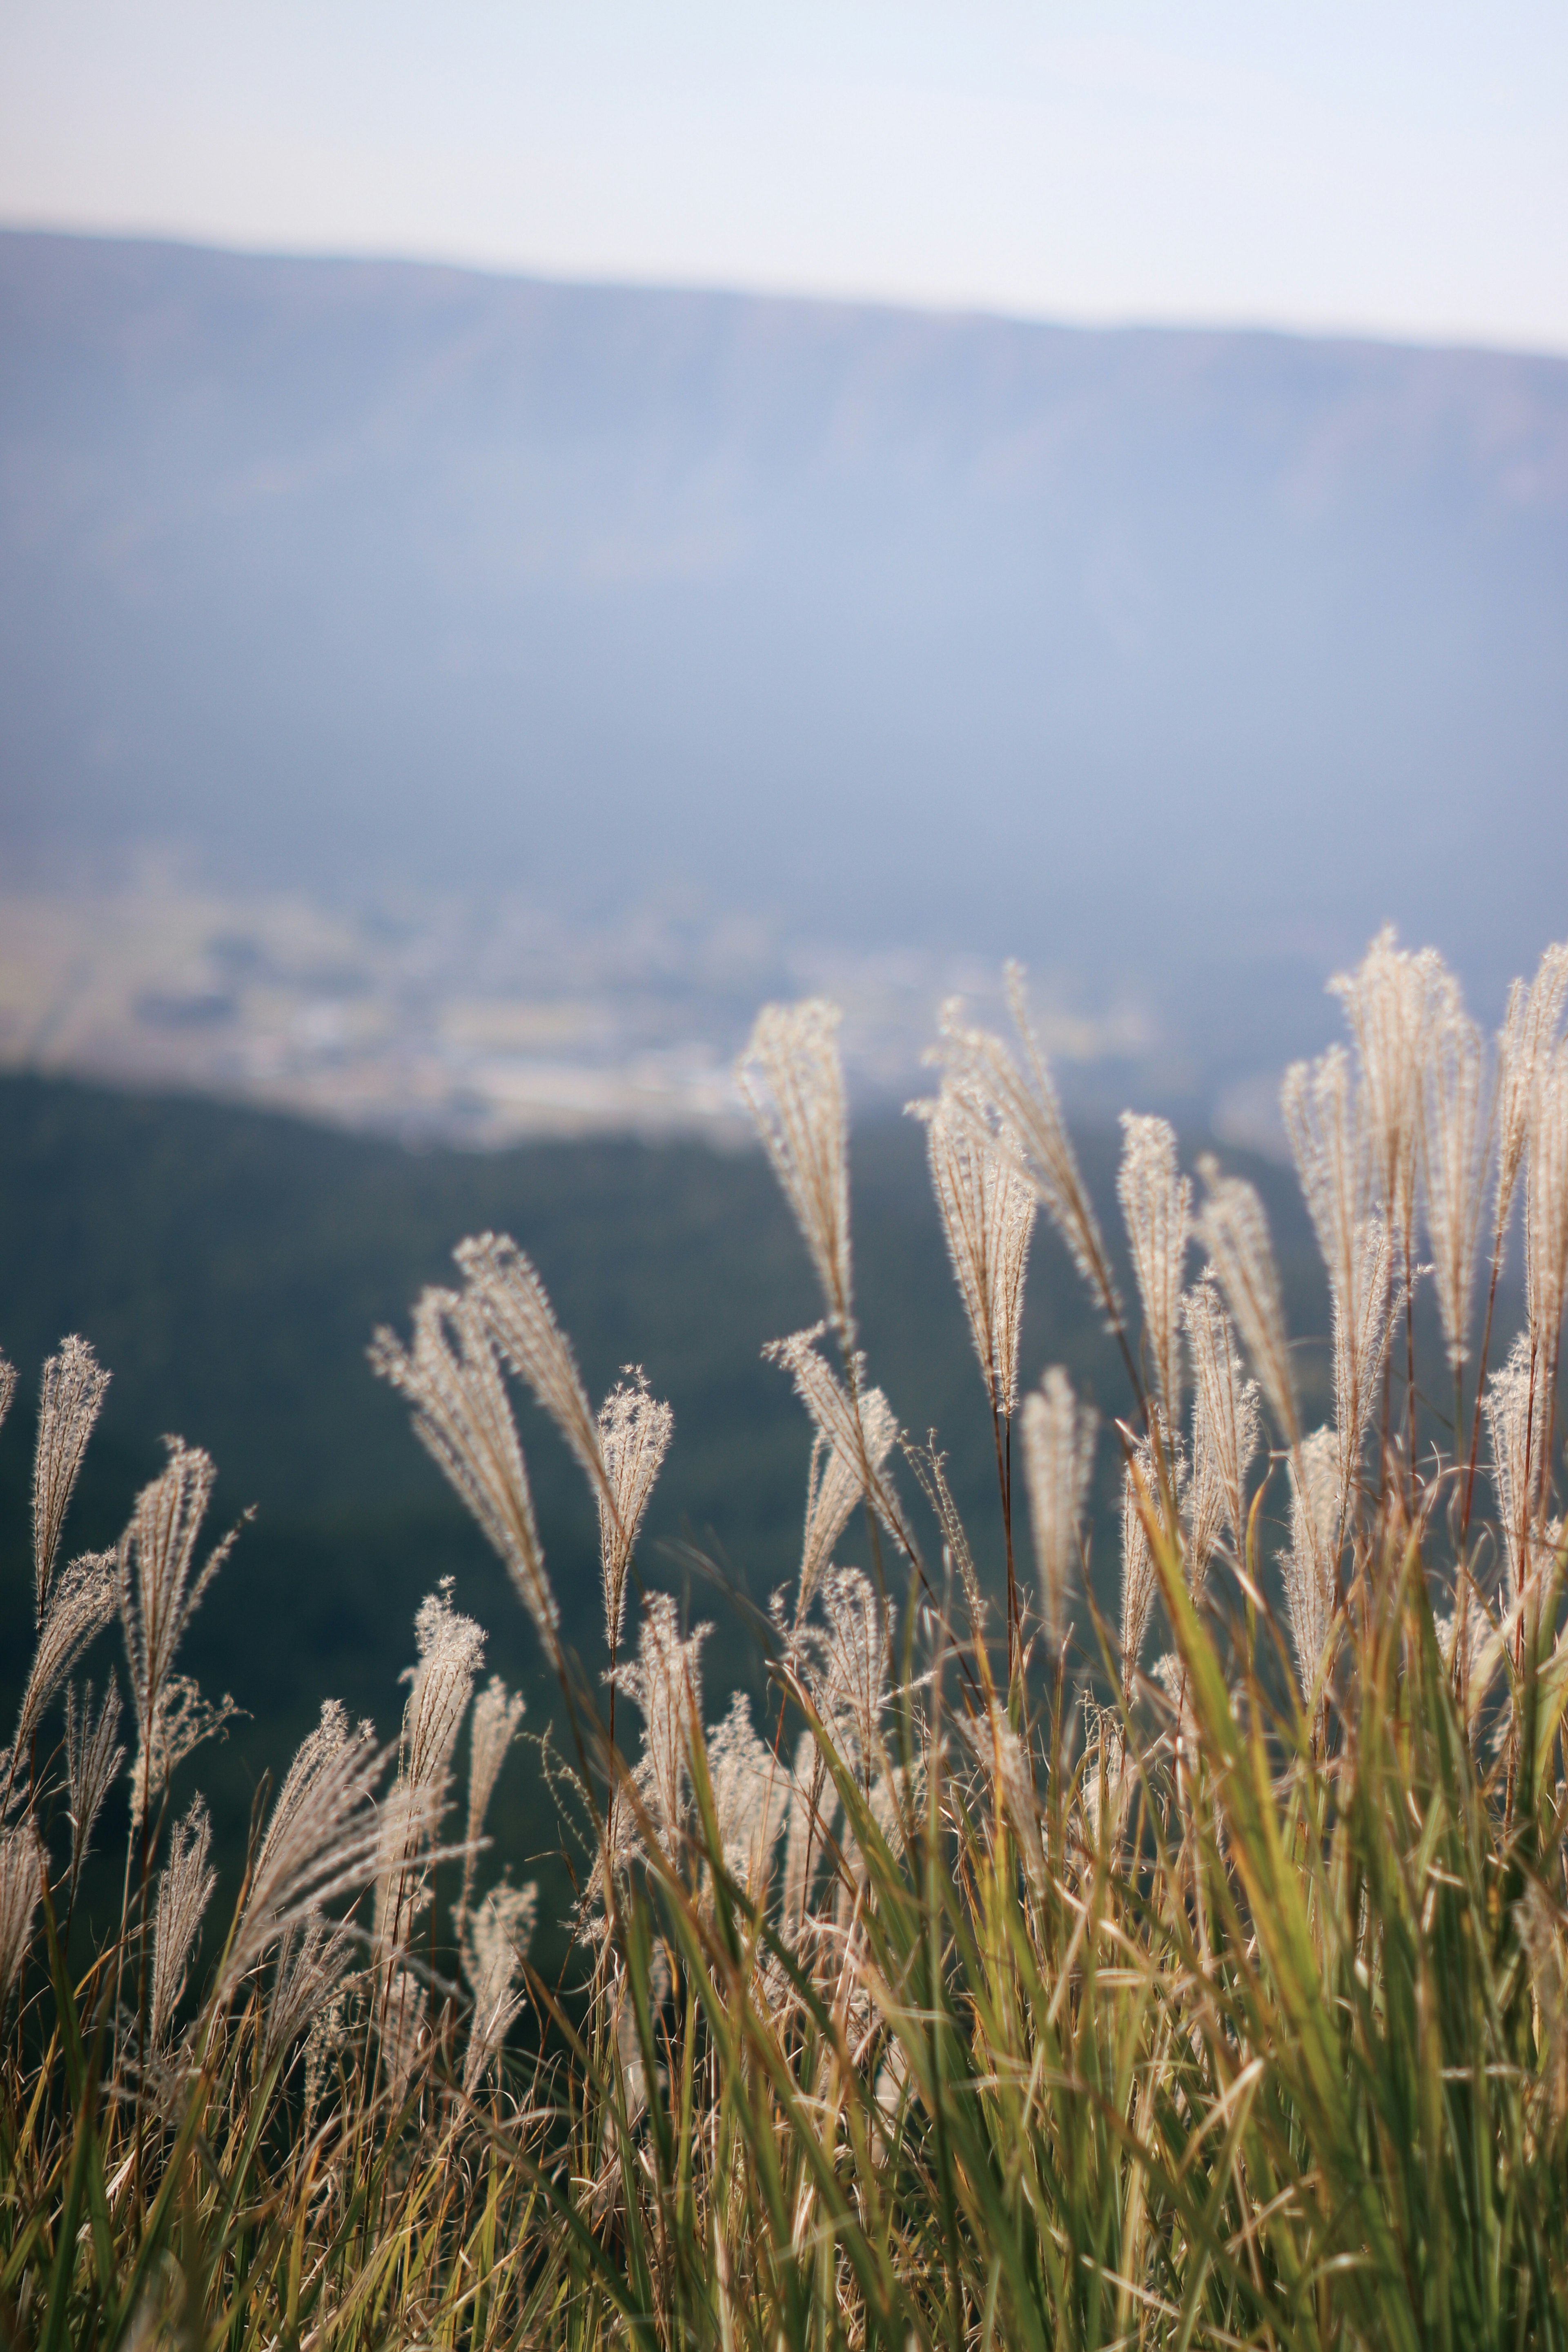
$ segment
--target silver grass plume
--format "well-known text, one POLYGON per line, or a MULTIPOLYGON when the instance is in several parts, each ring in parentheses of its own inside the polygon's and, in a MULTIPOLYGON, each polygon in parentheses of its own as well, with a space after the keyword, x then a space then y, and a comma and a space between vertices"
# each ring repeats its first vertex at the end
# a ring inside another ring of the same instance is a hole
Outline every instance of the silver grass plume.
POLYGON ((47 1705, 91 1641, 114 1614, 118 1597, 118 1555, 113 1551, 84 1555, 70 1563, 52 1582, 47 1597, 33 1663, 19 1713, 14 1748, 18 1759, 26 1755, 47 1705))
POLYGON ((300 1745, 274 1803, 255 1864, 244 1908, 227 1950, 223 1988, 226 1995, 243 1980, 269 1948, 310 1926, 326 1904, 345 1894, 357 1893, 374 1879, 384 1855, 386 1820, 374 1802, 390 1753, 377 1746, 368 1724, 353 1732, 340 1701, 324 1702, 320 1723, 300 1745))
POLYGON ((618 1649, 623 1633, 626 1575, 647 1504, 673 1434, 672 1407, 652 1396, 641 1367, 626 1366, 624 1379, 611 1391, 598 1414, 598 1434, 608 1491, 598 1496, 606 1641, 613 1655, 618 1649))
MULTIPOLYGON (((1548 1424, 1568 1280, 1568 1044, 1566 1040, 1541 1063, 1530 1119, 1526 1192, 1526 1262, 1528 1318, 1541 1376, 1548 1388, 1548 1424)), ((1550 1468, 1543 1451, 1535 1471, 1541 1496, 1544 1498, 1550 1468)))
POLYGON ((34 1467, 33 1506, 36 1613, 41 1622, 54 1572, 61 1532, 89 1438, 110 1377, 98 1363, 89 1343, 74 1335, 62 1340, 58 1353, 47 1359, 43 1369, 34 1467))
POLYGON ((1169 1423, 1174 1424, 1183 1389, 1179 1317, 1185 1259, 1191 1235, 1192 1183, 1178 1172, 1176 1135, 1165 1119, 1126 1112, 1121 1117, 1125 1138, 1117 1190, 1124 1216, 1154 1371, 1156 1394, 1169 1423))
POLYGON ((445 1785, 462 1718, 471 1698, 475 1676, 482 1663, 485 1634, 477 1623, 452 1609, 452 1580, 448 1577, 422 1601, 416 1617, 416 1664, 404 1673, 411 1686, 405 1712, 399 1766, 403 1777, 416 1790, 445 1785))
POLYGON ((139 1819, 148 1805, 167 1785, 177 1767, 206 1739, 224 1733, 228 1723, 242 1713, 227 1694, 216 1704, 205 1700, 195 1677, 176 1673, 166 1676, 157 1698, 152 1741, 140 1746, 132 1774, 132 1815, 139 1819))
MULTIPOLYGON (((855 1465, 859 1489, 912 1558, 913 1547, 883 1466, 898 1432, 882 1391, 864 1388, 864 1358, 855 1356, 856 1393, 847 1391, 816 1348, 825 1327, 820 1324, 765 1346, 763 1356, 788 1372, 819 1433, 829 1448, 855 1465)), ((812 1565, 812 1525, 808 1515, 806 1565, 812 1565)))
POLYGON ((16 1368, 4 1355, 0 1353, 0 1424, 5 1419, 14 1395, 16 1379, 16 1368))
POLYGON ((700 1648, 710 1628, 702 1624, 682 1640, 677 1604, 670 1595, 649 1593, 639 1630, 637 1661, 620 1669, 616 1680, 643 1714, 643 1755, 635 1779, 666 1852, 672 1853, 684 1822, 689 1770, 689 1752, 693 1728, 700 1723, 700 1648))
POLYGON ((451 1608, 449 1578, 422 1601, 415 1621, 418 1660, 403 1676, 410 1683, 399 1744, 397 1782, 382 1815, 381 1853, 376 1873, 375 1937, 379 1955, 405 1947, 411 1924, 422 1914, 428 1898, 428 1873, 449 1798, 451 1757, 482 1658, 484 1636, 478 1625, 451 1608))
MULTIPOLYGON (((1167 1525, 1152 1444, 1146 1438, 1137 1442, 1124 1468, 1121 1514, 1122 1570, 1120 1633, 1121 1678, 1124 1691, 1131 1693, 1144 1643, 1158 1583, 1149 1525, 1152 1517, 1155 1538, 1167 1541, 1179 1539, 1179 1529, 1167 1525)), ((1169 1491, 1178 1507, 1185 1481, 1185 1468, 1179 1445, 1162 1423, 1158 1426, 1169 1491)))
POLYGON ((175 1748, 197 1727, 189 1693, 175 1694, 172 1673, 174 1660, 190 1618, 232 1549, 237 1528, 214 1546, 199 1571, 195 1566, 196 1548, 216 1477, 215 1465, 206 1453, 169 1437, 169 1460, 165 1471, 141 1492, 116 1555, 118 1596, 140 1738, 137 1775, 139 1811, 173 1768, 175 1748))
POLYGON ((1388 1256, 1369 1258, 1365 1237, 1373 1227, 1372 1158, 1368 1124, 1345 1050, 1337 1045, 1312 1063, 1298 1062, 1288 1070, 1281 1089, 1281 1109, 1303 1192, 1329 1277, 1332 1322, 1337 1422, 1341 1436, 1342 1470, 1347 1486, 1371 1407, 1373 1388, 1361 1377, 1366 1338, 1387 1318, 1388 1256), (1376 1297, 1367 1295, 1368 1278, 1375 1283, 1376 1297))
POLYGON ((1228 1529, 1235 1559, 1242 1562, 1246 1542, 1247 1475, 1260 1440, 1258 1385, 1245 1379, 1242 1363, 1235 1349, 1234 1334, 1211 1271, 1187 1293, 1183 1308, 1194 1373, 1194 1431, 1195 1479, 1201 1484, 1208 1474, 1205 1465, 1211 1464, 1224 1499, 1224 1522, 1228 1529))
POLYGON ((744 1693, 735 1694, 727 1716, 705 1735, 706 1756, 724 1871, 749 1900, 759 1901, 766 1890, 773 1851, 788 1810, 791 1776, 752 1726, 750 1700, 744 1693))
POLYGON ((353 1950, 351 1935, 331 1921, 316 1916, 290 1928, 281 1939, 267 2000, 261 2036, 261 2062, 264 2070, 286 2054, 301 2034, 311 2032, 318 2017, 332 2006, 353 1950))
POLYGON ((155 1915, 151 1993, 150 2045, 154 2054, 165 2050, 174 2013, 185 1983, 191 1952, 217 1877, 209 1865, 211 1830, 205 1801, 198 1796, 185 1818, 174 1827, 166 1862, 160 1876, 155 1915))
POLYGON ((1113 1708, 1097 1706, 1085 1698, 1085 1754, 1080 1780, 1080 1796, 1087 1842, 1091 1849, 1099 1849, 1103 1832, 1112 1843, 1121 1833, 1132 1791, 1134 1774, 1128 1756, 1123 1727, 1113 1708))
POLYGON ((1005 969, 1008 996, 1025 1056, 1022 1071, 1000 1038, 962 1024, 962 1003, 953 999, 942 1009, 938 1043, 929 1056, 942 1066, 962 1114, 979 1118, 981 1139, 994 1150, 1003 1139, 1060 1235, 1113 1328, 1121 1328, 1121 1303, 1098 1224, 1064 1119, 1055 1085, 1030 1022, 1022 966, 1010 962, 1005 969))
POLYGON ((72 1843, 68 1883, 72 1897, 90 1845, 91 1835, 104 1798, 125 1757, 117 1737, 121 1713, 120 1695, 111 1675, 97 1717, 92 1712, 92 1687, 89 1682, 79 1701, 74 1685, 67 1691, 65 1740, 67 1779, 72 1843))
POLYGON ((936 1450, 934 1430, 923 1453, 905 1443, 904 1450, 943 1537, 944 1566, 949 1573, 956 1568, 963 1592, 972 1631, 978 1638, 985 1622, 986 1611, 968 1538, 945 1476, 945 1457, 936 1450))
POLYGON ((1198 1163, 1209 1193, 1196 1223, 1199 1238, 1208 1252, 1230 1311, 1281 1430, 1293 1445, 1299 1441, 1299 1428, 1282 1302, 1266 1214, 1255 1189, 1243 1179, 1223 1176, 1211 1155, 1198 1163))
POLYGON ((837 1750, 868 1785, 881 1759, 881 1722, 889 1696, 887 1630, 882 1606, 869 1580, 858 1569, 835 1568, 822 1580, 821 1602, 825 1626, 810 1629, 805 1642, 814 1663, 807 1664, 806 1683, 822 1722, 837 1750))
POLYGON ((836 1037, 842 1013, 826 1000, 811 999, 791 1005, 769 1004, 759 1013, 737 1071, 737 1082, 800 1228, 818 1278, 829 1318, 846 1348, 853 1346, 852 1276, 848 1202, 847 1112, 844 1076, 836 1037))
POLYGON ((1341 997, 1356 1041, 1365 1094, 1373 1178, 1384 1216, 1407 1257, 1414 1249, 1415 1173, 1425 1069, 1435 1012, 1448 977, 1436 950, 1405 951, 1398 949, 1391 925, 1376 935, 1357 970, 1331 980, 1329 992, 1341 997))
POLYGON ((1371 1417, 1392 1331, 1396 1326, 1405 1297, 1403 1277, 1394 1278, 1390 1230, 1381 1216, 1372 1215, 1363 1222, 1357 1236, 1357 1268, 1354 1280, 1355 1320, 1352 1322, 1336 1299, 1333 1310, 1333 1369, 1337 1430, 1341 1454, 1341 1526, 1345 1525, 1352 1487, 1358 1476, 1363 1444, 1371 1417))
POLYGON ((370 1351, 371 1365, 413 1403, 415 1431, 459 1495, 506 1567, 551 1658, 557 1656, 558 1608, 544 1566, 524 1460, 482 1307, 472 1296, 426 1288, 414 1307, 412 1349, 405 1350, 395 1333, 384 1327, 376 1332, 370 1351))
POLYGON ((1323 1664, 1334 1612, 1340 1470, 1340 1444, 1335 1431, 1323 1427, 1308 1435, 1289 1463, 1292 1491, 1292 1540, 1280 1563, 1292 1648, 1303 1697, 1310 1701, 1323 1664))
POLYGON ((33 1918, 41 1895, 45 1853, 30 1817, 0 1831, 0 2018, 21 1969, 31 1939, 33 1918))
MULTIPOLYGON (((854 1402, 837 1391, 858 1429, 859 1444, 847 1453, 817 1423, 808 1474, 807 1501, 796 1613, 803 1618, 821 1574, 852 1514, 867 1492, 867 1481, 861 1466, 862 1455, 874 1481, 872 1499, 876 1503, 886 1463, 899 1433, 897 1422, 880 1388, 862 1389, 854 1402)), ((797 1384, 810 1410, 811 1394, 797 1378, 797 1384)))
POLYGON ((459 1917, 466 1916, 478 1854, 489 1805, 505 1758, 514 1740, 526 1706, 522 1694, 510 1694, 501 1677, 494 1676, 474 1700, 470 1727, 468 1796, 463 1884, 458 1908, 459 1917))
POLYGON ((1457 986, 1451 983, 1440 995, 1426 1066, 1421 1123, 1421 1157, 1427 1230, 1434 1257, 1437 1297, 1450 1366, 1457 1370, 1468 1356, 1478 1244, 1489 1140, 1489 1112, 1484 1097, 1485 1052, 1480 1028, 1465 1013, 1457 986))
POLYGON ((1528 1334, 1520 1334, 1504 1366, 1489 1372, 1482 1400, 1490 1445, 1493 1484, 1502 1532, 1507 1595, 1510 1607, 1517 1610, 1532 1588, 1538 1568, 1535 1499, 1539 1481, 1538 1462, 1546 1444, 1544 1385, 1528 1334))
POLYGON ((1017 1171, 1016 1148, 1006 1156, 983 1140, 989 1129, 984 1106, 973 1100, 961 1104, 959 1089, 950 1080, 936 1101, 909 1107, 925 1122, 931 1174, 951 1259, 992 1408, 1010 1418, 1016 1405, 1018 1346, 1028 1250, 1036 1212, 1035 1192, 1017 1171))
POLYGON ((1498 1118, 1497 1182, 1494 1210, 1494 1248, 1500 1247, 1528 1139, 1531 1110, 1541 1068, 1554 1050, 1568 991, 1568 942, 1548 947, 1529 989, 1518 979, 1511 984, 1503 1027, 1498 1036, 1498 1118))
POLYGON ((1091 1472, 1098 1430, 1098 1415, 1091 1406, 1080 1405, 1063 1368, 1048 1367, 1038 1390, 1026 1398, 1021 1419, 1021 1437, 1040 1591, 1040 1608, 1047 1641, 1055 1649, 1065 1629, 1075 1570, 1080 1555, 1082 1514, 1091 1472))
POLYGON ((537 1916, 537 1888, 532 1883, 517 1889, 503 1882, 488 1892, 471 1915, 465 1915, 462 1958, 474 2005, 463 2074, 464 2095, 473 2096, 521 2008, 521 1995, 513 1990, 515 1979, 528 1953, 537 1916))
POLYGON ((569 1341, 560 1328, 538 1272, 510 1237, 487 1233, 460 1243, 453 1255, 467 1278, 468 1296, 479 1305, 496 1346, 552 1419, 583 1467, 595 1495, 614 1512, 616 1507, 603 1457, 598 1422, 591 1410, 569 1341))

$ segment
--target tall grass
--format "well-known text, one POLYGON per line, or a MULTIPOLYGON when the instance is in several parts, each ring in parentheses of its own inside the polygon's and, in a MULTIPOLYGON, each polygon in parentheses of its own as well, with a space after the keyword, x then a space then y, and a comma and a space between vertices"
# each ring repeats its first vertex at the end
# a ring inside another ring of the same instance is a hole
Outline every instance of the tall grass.
POLYGON ((526 1969, 534 1894, 495 1871, 483 1821, 521 1703, 482 1671, 483 1637, 444 1588, 424 1605, 399 1741, 385 1751, 332 1706, 252 1828, 244 1885, 226 1929, 199 1941, 213 1880, 200 1802, 172 1819, 171 1777, 217 1717, 175 1664, 181 1634, 228 1541, 197 1562, 211 1465, 176 1446, 114 1553, 58 1566, 59 1533, 103 1381, 79 1341, 46 1368, 35 1505, 38 1656, 3 1778, 0 2323, 13 2341, 89 2346, 1517 2346, 1568 2342, 1568 2018, 1562 1521, 1553 1516, 1559 1349, 1568 1265, 1568 953, 1552 952, 1489 1056, 1442 966, 1381 938, 1343 988, 1355 1046, 1289 1075, 1285 1113, 1331 1280, 1335 1419, 1306 1431, 1261 1204, 1210 1164, 1200 1206, 1162 1121, 1130 1118, 1120 1192, 1139 1314, 1129 1313, 1016 982, 1017 1048, 945 1015, 927 1126, 933 1176, 994 1435, 1004 1550, 977 1561, 936 1449, 901 1433, 858 1347, 842 1085, 829 1007, 770 1008, 741 1076, 823 1286, 824 1324, 774 1344, 815 1432, 799 1581, 762 1622, 774 1691, 760 1726, 742 1700, 704 1727, 700 1629, 633 1573, 638 1527, 672 1434, 668 1412, 632 1371, 595 1413, 533 1269, 510 1242, 483 1235, 373 1356, 509 1568, 566 1700, 576 1746, 553 1783, 579 1884, 576 1980, 559 1994, 526 1969), (1136 1412, 1103 1432, 1059 1366, 1019 1400, 1017 1324, 1037 1206, 1066 1243, 1122 1348, 1136 1412), (601 1532, 607 1667, 566 1654, 506 1385, 530 1387, 582 1463, 601 1532), (47 1727, 84 1646, 117 1612, 127 1634, 132 1807, 119 1929, 74 1981, 66 1961, 74 1895, 105 1790, 123 1766, 119 1703, 68 1685, 63 1744, 47 1727), (1096 1608, 1082 1513, 1097 1433, 1121 1462, 1119 1605, 1096 1608), (1505 1241, 1523 1176, 1527 1319, 1500 1366, 1489 1360, 1505 1241), (1447 1363, 1422 1390, 1412 1303, 1424 1280, 1436 1288, 1447 1363), (868 1570, 836 1558, 858 1520, 868 1570))

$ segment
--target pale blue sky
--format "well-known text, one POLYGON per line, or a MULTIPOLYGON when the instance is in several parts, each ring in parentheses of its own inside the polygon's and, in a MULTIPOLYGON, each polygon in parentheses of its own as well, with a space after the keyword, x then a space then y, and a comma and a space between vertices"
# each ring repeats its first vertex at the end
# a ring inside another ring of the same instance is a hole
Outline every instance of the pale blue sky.
POLYGON ((1077 8, 1025 0, 798 0, 765 7, 731 0, 582 0, 552 7, 470 0, 4 0, 0 9, 0 220, 281 248, 407 254, 563 275, 814 291, 1077 318, 1244 321, 1568 348, 1568 6, 1563 0, 1494 0, 1488 5, 1398 0, 1194 0, 1184 6, 1125 0, 1077 8))

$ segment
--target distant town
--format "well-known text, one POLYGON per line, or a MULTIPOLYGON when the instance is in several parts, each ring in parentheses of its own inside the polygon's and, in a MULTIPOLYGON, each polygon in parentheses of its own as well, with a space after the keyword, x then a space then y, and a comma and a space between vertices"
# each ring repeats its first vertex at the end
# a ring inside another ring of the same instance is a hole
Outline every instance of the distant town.
MULTIPOLYGON (((998 972, 977 961, 901 952, 847 956, 783 939, 763 924, 655 910, 598 928, 508 900, 481 908, 438 899, 350 913, 293 897, 229 897, 154 870, 112 891, 0 898, 0 1065, 132 1086, 200 1090, 365 1129, 488 1149, 537 1137, 612 1132, 741 1136, 748 1131, 731 1072, 757 1005, 770 998, 826 992, 844 1007, 846 1058, 861 1099, 896 1101, 921 1086, 921 1056, 944 998, 961 992, 986 1020, 998 1017, 998 972)), ((1151 1041, 1136 1012, 1095 1020, 1044 1006, 1041 1016, 1050 1053, 1068 1067, 1138 1056, 1151 1041)))

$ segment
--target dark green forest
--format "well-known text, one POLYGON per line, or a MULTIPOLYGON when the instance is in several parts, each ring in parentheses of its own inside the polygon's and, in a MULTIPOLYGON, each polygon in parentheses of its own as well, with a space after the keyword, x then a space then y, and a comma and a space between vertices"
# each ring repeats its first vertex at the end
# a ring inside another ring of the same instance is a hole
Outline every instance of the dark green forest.
MULTIPOLYGON (((485 1227, 510 1232, 538 1265, 595 1399, 633 1362, 675 1407, 675 1439, 639 1547, 638 1570, 716 1627, 703 1660, 709 1717, 738 1683, 761 1690, 763 1661, 736 1593, 759 1605, 795 1568, 809 1451, 809 1425, 784 1375, 761 1359, 764 1342, 816 1318, 816 1290, 795 1228, 760 1152, 618 1140, 543 1144, 492 1154, 407 1148, 202 1099, 141 1097, 30 1076, 0 1081, 0 1345, 20 1371, 17 1400, 0 1438, 2 1703, 13 1710, 32 1648, 27 1518, 37 1369, 65 1331, 86 1335, 114 1376, 66 1535, 72 1552, 113 1542, 137 1488, 160 1467, 163 1432, 207 1447, 220 1468, 212 1534, 255 1511, 195 1622, 182 1663, 249 1715, 179 1776, 209 1795, 219 1855, 235 1871, 261 1771, 279 1771, 329 1694, 394 1731, 418 1600, 448 1572, 459 1604, 489 1630, 488 1664, 529 1692, 529 1731, 542 1735, 555 1713, 529 1627, 503 1574, 412 1435, 404 1406, 368 1370, 365 1346, 379 1321, 402 1324, 420 1286, 447 1278, 452 1244, 485 1227)), ((857 1288, 869 1370, 914 1437, 935 1427, 984 1570, 999 1578, 1000 1527, 989 1417, 927 1181, 921 1130, 886 1118, 859 1127, 851 1152, 857 1288)), ((602 1673, 596 1520, 580 1474, 545 1419, 520 1398, 520 1421, 564 1630, 591 1683, 602 1673)), ((1118 1361, 1054 1233, 1042 1223, 1033 1246, 1024 1330, 1024 1376, 1062 1360, 1108 1416, 1124 1410, 1118 1361)), ((1326 1316, 1300 1196, 1286 1171, 1247 1161, 1270 1209, 1295 1331, 1321 1332, 1326 1316)), ((559 1841, 536 1745, 513 1755, 491 1825, 521 1869, 559 1841)), ((1114 1130, 1080 1138, 1086 1171, 1116 1242, 1114 1130)), ((563 1874, 543 1870, 540 1959, 568 1895, 563 1874)), ((1116 1450, 1101 1437, 1100 1527, 1113 1528, 1116 1450)), ((118 1874, 103 1860, 92 1899, 118 1902, 118 1874)), ((1307 1391, 1321 1379, 1321 1349, 1302 1345, 1307 1391)), ((116 1657, 111 1631, 88 1669, 101 1676, 116 1657)))

